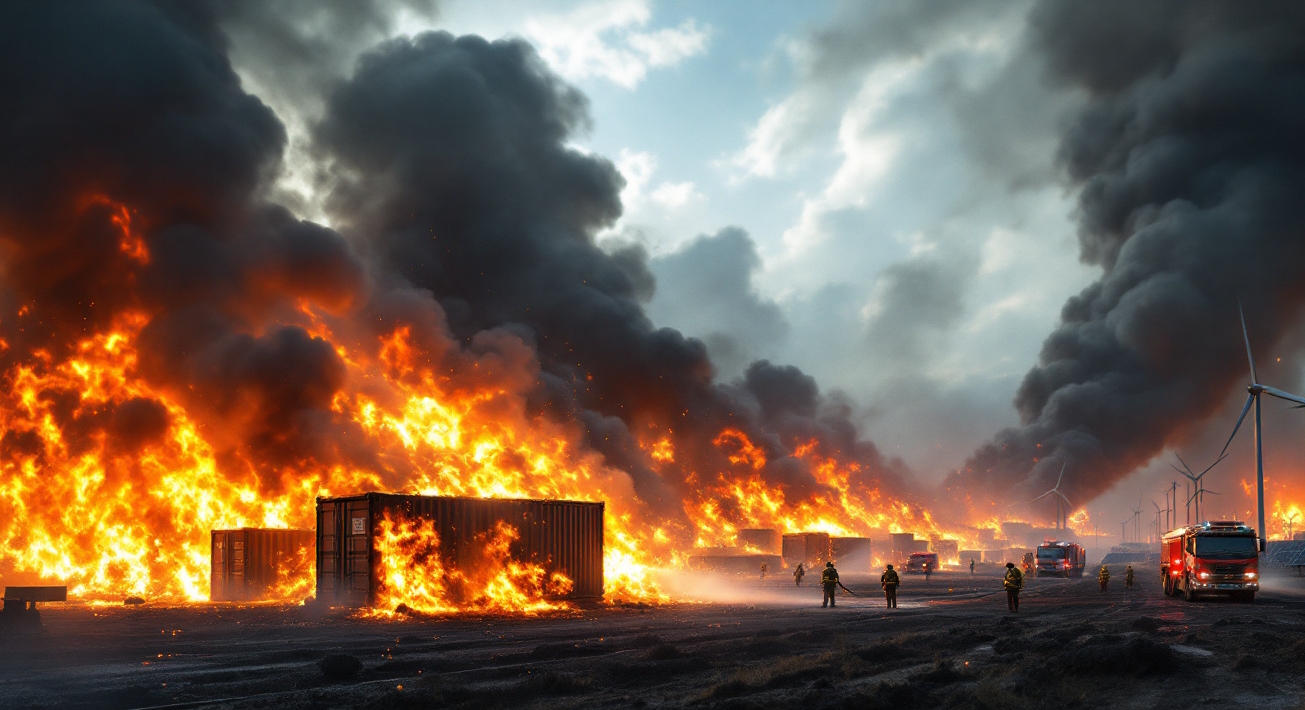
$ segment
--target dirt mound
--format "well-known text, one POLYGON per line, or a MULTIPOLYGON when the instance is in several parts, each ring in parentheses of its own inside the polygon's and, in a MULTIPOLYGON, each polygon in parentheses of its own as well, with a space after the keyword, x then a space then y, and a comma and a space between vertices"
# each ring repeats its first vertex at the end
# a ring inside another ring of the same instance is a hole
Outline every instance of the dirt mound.
POLYGON ((355 656, 344 654, 333 654, 325 657, 317 664, 322 673, 327 679, 340 681, 348 680, 354 677, 363 670, 363 662, 355 656))
POLYGON ((1167 645, 1142 637, 1121 638, 1112 636, 1092 637, 1079 647, 1067 650, 1062 656, 1062 662, 1057 666, 1075 674, 1140 676, 1166 674, 1177 670, 1178 664, 1174 651, 1167 645))

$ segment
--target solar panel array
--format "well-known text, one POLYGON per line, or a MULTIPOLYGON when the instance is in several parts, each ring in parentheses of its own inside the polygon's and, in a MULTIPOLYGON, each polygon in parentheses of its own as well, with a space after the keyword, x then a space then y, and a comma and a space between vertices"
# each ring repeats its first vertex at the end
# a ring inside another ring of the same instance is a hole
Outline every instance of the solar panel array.
POLYGON ((1305 566, 1305 540, 1294 540, 1290 541, 1268 541, 1266 552, 1261 558, 1261 563, 1271 567, 1288 567, 1305 566))

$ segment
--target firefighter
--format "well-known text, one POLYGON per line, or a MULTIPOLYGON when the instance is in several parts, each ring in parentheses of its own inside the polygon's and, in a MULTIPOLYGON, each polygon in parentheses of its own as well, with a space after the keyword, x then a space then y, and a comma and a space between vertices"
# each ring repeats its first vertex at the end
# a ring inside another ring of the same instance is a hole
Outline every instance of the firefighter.
POLYGON ((1102 565, 1098 577, 1101 592, 1107 592, 1110 578, 1110 573, 1108 569, 1105 565, 1102 565))
POLYGON ((805 575, 805 569, 802 563, 799 563, 794 571, 795 585, 796 586, 800 587, 802 579, 805 575))
POLYGON ((1134 583, 1134 571, 1130 563, 1126 566, 1125 575, 1125 585, 1126 589, 1132 588, 1134 583))
POLYGON ((1007 594, 1008 604, 1008 610, 1011 612, 1018 612, 1019 606, 1019 594, 1022 589, 1024 581, 1023 573, 1011 561, 1006 564, 1007 568, 1003 584, 1007 594))
POLYGON ((886 608, 897 608, 897 588, 900 583, 899 577, 892 564, 888 564, 884 572, 881 576, 881 585, 885 593, 886 603, 886 608))
POLYGON ((835 606, 835 593, 839 583, 839 576, 833 562, 827 562, 821 576, 821 580, 823 589, 823 597, 822 608, 835 606))
POLYGON ((760 565, 760 578, 762 583, 764 584, 764 580, 768 570, 768 566, 764 561, 760 565))
POLYGON ((932 572, 932 567, 931 563, 926 560, 922 566, 922 571, 924 575, 925 579, 927 585, 930 579, 930 576, 932 572))
POLYGON ((976 562, 972 557, 969 564, 969 568, 972 576, 975 574, 976 562))

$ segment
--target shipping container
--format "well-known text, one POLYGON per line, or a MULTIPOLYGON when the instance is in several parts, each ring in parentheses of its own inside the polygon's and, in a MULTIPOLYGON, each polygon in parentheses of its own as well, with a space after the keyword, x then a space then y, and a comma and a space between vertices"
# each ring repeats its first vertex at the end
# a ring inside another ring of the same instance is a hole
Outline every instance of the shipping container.
POLYGON ((830 539, 831 557, 841 573, 870 573, 873 565, 871 539, 861 537, 834 537, 830 539))
POLYGON ((550 500, 494 499, 368 493, 355 496, 317 499, 317 601, 340 606, 369 606, 377 603, 382 569, 375 538, 385 517, 393 521, 430 521, 437 536, 440 561, 448 569, 471 569, 484 558, 485 541, 501 522, 513 527, 519 537, 508 546, 510 559, 541 566, 549 575, 560 573, 572 581, 572 588, 563 598, 597 598, 603 595, 603 503, 550 500))
POLYGON ((794 567, 800 562, 808 568, 818 566, 822 567, 830 558, 830 537, 827 533, 811 532, 782 535, 782 557, 787 566, 794 567))
POLYGON ((773 555, 780 555, 782 551, 782 535, 777 529, 743 529, 738 531, 736 538, 736 545, 741 548, 751 549, 760 554, 773 555))
POLYGON ((298 576, 311 577, 313 554, 314 534, 311 530, 281 529, 242 528, 230 530, 212 530, 211 535, 211 576, 210 597, 211 601, 258 601, 267 598, 279 585, 290 583, 298 576))
POLYGON ((767 565, 766 576, 778 575, 783 569, 783 559, 778 555, 769 555, 725 550, 727 551, 707 551, 690 556, 689 565, 691 569, 743 576, 761 577, 761 564, 767 565))
POLYGON ((951 565, 958 564, 959 560, 959 541, 950 539, 935 539, 930 541, 928 550, 938 554, 941 564, 946 565, 951 565))

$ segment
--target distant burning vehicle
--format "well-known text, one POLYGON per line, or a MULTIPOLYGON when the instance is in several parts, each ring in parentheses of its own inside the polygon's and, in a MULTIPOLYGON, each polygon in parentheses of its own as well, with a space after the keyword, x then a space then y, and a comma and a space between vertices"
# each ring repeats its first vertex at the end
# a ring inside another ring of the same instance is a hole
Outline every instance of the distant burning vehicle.
POLYGON ((1080 577, 1084 574, 1086 555, 1084 548, 1074 542, 1056 541, 1048 541, 1036 548, 1036 576, 1043 576, 1080 577))
POLYGON ((913 552, 908 559, 906 570, 909 573, 922 573, 926 571, 937 571, 939 567, 939 557, 937 553, 931 552, 913 552))
POLYGON ((1258 543, 1255 530, 1238 521, 1208 521, 1201 524, 1179 528, 1163 535, 1161 546, 1161 572, 1163 589, 1166 595, 1175 596, 1181 592, 1186 600, 1193 601, 1201 594, 1219 593, 1226 594, 1243 601, 1252 602, 1259 587, 1258 562, 1258 543))
POLYGON ((373 607, 386 612, 402 609, 431 613, 466 611, 540 612, 564 607, 560 600, 603 596, 603 529, 604 503, 549 500, 497 499, 367 493, 359 496, 317 499, 317 601, 332 605, 373 607))

